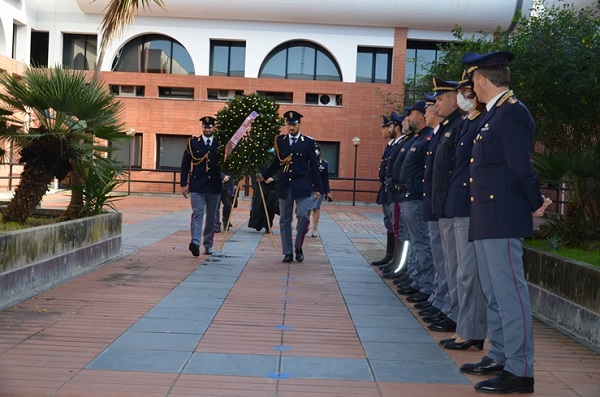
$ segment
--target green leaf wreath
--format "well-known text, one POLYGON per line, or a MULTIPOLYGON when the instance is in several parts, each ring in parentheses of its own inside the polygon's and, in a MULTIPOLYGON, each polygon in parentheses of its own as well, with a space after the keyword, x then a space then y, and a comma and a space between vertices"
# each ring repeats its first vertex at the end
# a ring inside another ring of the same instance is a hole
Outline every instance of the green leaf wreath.
POLYGON ((278 113, 279 105, 273 101, 255 94, 237 96, 228 102, 226 106, 216 114, 217 124, 215 135, 219 143, 220 169, 236 181, 240 181, 246 175, 254 176, 259 172, 259 168, 272 163, 274 156, 272 150, 275 138, 280 133, 280 129, 284 124, 284 120, 278 113), (226 144, 253 110, 259 114, 243 137, 224 162, 224 155, 226 144))

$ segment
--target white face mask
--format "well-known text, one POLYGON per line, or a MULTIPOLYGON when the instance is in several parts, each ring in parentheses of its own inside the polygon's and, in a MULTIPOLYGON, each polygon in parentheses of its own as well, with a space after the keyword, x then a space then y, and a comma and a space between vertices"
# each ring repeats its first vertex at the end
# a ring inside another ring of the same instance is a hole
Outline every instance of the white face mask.
POLYGON ((457 96, 457 103, 460 109, 466 112, 470 110, 474 105, 474 103, 470 100, 464 97, 462 93, 459 92, 457 96))

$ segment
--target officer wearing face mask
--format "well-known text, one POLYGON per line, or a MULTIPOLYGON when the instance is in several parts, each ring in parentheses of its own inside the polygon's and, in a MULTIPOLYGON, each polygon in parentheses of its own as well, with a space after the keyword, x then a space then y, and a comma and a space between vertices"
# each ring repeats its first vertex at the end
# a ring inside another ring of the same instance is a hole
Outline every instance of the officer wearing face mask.
POLYGON ((482 350, 487 331, 485 299, 478 279, 477 264, 474 243, 468 239, 470 216, 470 195, 469 168, 472 148, 475 137, 478 132, 481 116, 485 111, 485 106, 478 101, 473 89, 470 77, 465 72, 459 85, 457 97, 457 104, 466 114, 460 130, 457 136, 454 165, 451 179, 444 207, 444 213, 453 224, 458 264, 458 276, 456 280, 456 291, 459 304, 459 310, 456 331, 451 338, 439 341, 443 348, 455 350, 465 350, 473 347, 482 350))
POLYGON ((434 106, 439 116, 444 118, 429 148, 433 162, 428 159, 425 175, 425 180, 431 183, 431 212, 437 219, 440 232, 445 264, 446 281, 449 289, 447 303, 441 312, 423 317, 424 321, 431 322, 428 328, 435 331, 446 332, 454 332, 456 328, 456 322, 458 318, 459 307, 456 292, 457 266, 458 268, 454 231, 452 223, 444 213, 444 205, 449 186, 454 164, 454 156, 457 134, 462 123, 461 112, 457 103, 457 90, 458 82, 444 80, 436 76, 433 80, 436 102, 434 106))

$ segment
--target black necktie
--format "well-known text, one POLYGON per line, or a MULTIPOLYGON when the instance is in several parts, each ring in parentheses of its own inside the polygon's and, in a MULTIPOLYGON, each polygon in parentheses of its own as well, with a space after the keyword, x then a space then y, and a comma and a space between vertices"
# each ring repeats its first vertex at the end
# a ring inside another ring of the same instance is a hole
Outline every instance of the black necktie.
POLYGON ((291 146, 293 146, 296 142, 297 138, 293 137, 294 138, 290 138, 292 139, 292 143, 291 146))
POLYGON ((210 147, 211 145, 211 139, 208 139, 207 142, 207 146, 210 147))

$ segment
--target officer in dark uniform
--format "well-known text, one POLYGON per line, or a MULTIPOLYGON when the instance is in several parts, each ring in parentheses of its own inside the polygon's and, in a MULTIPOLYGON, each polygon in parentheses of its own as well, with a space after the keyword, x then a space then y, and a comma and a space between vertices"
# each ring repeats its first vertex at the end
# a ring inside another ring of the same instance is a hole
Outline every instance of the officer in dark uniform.
POLYGON ((395 236, 393 226, 393 202, 389 201, 385 183, 388 161, 393 150, 396 138, 396 131, 388 117, 383 114, 382 119, 381 130, 382 138, 388 141, 385 147, 381 160, 378 172, 379 182, 380 185, 376 200, 377 204, 381 205, 383 214, 383 221, 387 231, 386 252, 382 259, 371 262, 373 266, 385 265, 391 261, 394 255, 395 243, 395 236))
POLYGON ((456 138, 462 122, 462 114, 457 104, 457 81, 446 81, 436 76, 433 80, 436 100, 435 107, 437 114, 444 119, 438 132, 437 146, 432 164, 431 177, 432 188, 431 197, 432 213, 437 218, 444 257, 445 269, 445 276, 449 291, 446 305, 443 310, 445 317, 433 322, 428 328, 436 331, 451 332, 455 331, 458 318, 459 308, 457 290, 457 270, 458 266, 455 235, 452 219, 444 215, 444 205, 452 175, 456 144, 456 138))
POLYGON ((485 54, 469 53, 463 56, 463 60, 470 68, 474 90, 480 102, 486 104, 487 113, 482 116, 478 133, 475 139, 470 162, 471 194, 471 205, 469 238, 474 241, 480 281, 487 301, 487 319, 490 350, 480 362, 461 366, 463 372, 479 374, 500 373, 496 377, 477 383, 475 389, 483 392, 496 393, 532 393, 534 389, 534 351, 531 308, 527 283, 524 274, 522 254, 523 239, 531 235, 533 230, 532 212, 540 216, 551 202, 540 194, 540 184, 530 159, 534 144, 535 123, 526 106, 518 100, 509 88, 510 76, 509 63, 515 56, 510 52, 503 51, 485 54))
POLYGON ((218 144, 215 140, 214 134, 216 119, 210 115, 200 118, 203 130, 202 136, 192 137, 188 140, 186 149, 183 155, 181 166, 180 184, 182 193, 185 198, 190 197, 192 210, 191 229, 191 241, 188 247, 193 256, 199 256, 199 248, 202 231, 203 220, 206 212, 206 219, 202 241, 206 255, 212 254, 213 239, 216 228, 215 221, 216 213, 221 195, 222 185, 221 173, 219 169, 218 144))
POLYGON ((393 111, 390 117, 395 125, 394 129, 397 130, 401 137, 396 144, 393 155, 390 157, 389 168, 391 168, 391 182, 386 182, 392 187, 388 190, 393 193, 391 199, 394 206, 394 219, 396 239, 396 246, 398 250, 396 260, 392 261, 387 265, 380 268, 383 273, 383 278, 390 278, 394 279, 403 276, 410 268, 411 272, 418 265, 415 259, 414 252, 411 248, 410 241, 403 218, 401 214, 400 203, 398 196, 398 178, 407 152, 415 138, 414 131, 410 126, 408 122, 408 112, 400 116, 393 111))
POLYGON ((302 248, 305 234, 309 225, 308 210, 312 195, 316 200, 323 191, 318 165, 318 160, 315 150, 315 141, 311 138, 300 133, 300 128, 302 115, 295 111, 287 111, 284 116, 289 134, 278 135, 275 140, 275 148, 276 156, 270 167, 259 177, 259 181, 265 180, 278 173, 276 190, 280 205, 280 230, 284 263, 292 263, 294 251, 296 260, 300 262, 304 260, 304 256, 302 248), (294 203, 296 204, 296 211, 297 223, 295 244, 292 244, 292 228, 291 228, 294 203))
POLYGON ((452 338, 439 342, 444 348, 456 350, 464 350, 474 346, 482 351, 487 330, 485 301, 478 278, 477 265, 474 243, 468 239, 470 208, 469 167, 474 138, 478 132, 481 116, 485 111, 485 105, 479 102, 473 90, 470 78, 465 72, 459 84, 457 99, 457 103, 461 110, 466 112, 460 132, 457 136, 454 165, 451 179, 444 206, 444 215, 452 220, 456 245, 456 255, 458 265, 456 275, 457 295, 459 310, 456 331, 452 338))
MULTIPOLYGON (((451 283, 448 279, 446 252, 438 217, 433 209, 434 177, 435 161, 439 143, 448 132, 456 127, 455 123, 461 123, 461 118, 455 101, 451 100, 456 94, 457 81, 446 81, 436 76, 433 79, 435 103, 434 108, 438 117, 443 119, 435 130, 430 142, 427 153, 424 176, 423 210, 425 219, 428 223, 430 233, 432 254, 436 268, 436 304, 420 312, 425 322, 433 323, 430 328, 435 327, 435 331, 454 331, 456 324, 452 319, 446 320, 448 313, 451 313, 451 283), (447 291, 444 301, 444 306, 439 309, 441 295, 443 290, 447 291)), ((458 307, 455 311, 455 320, 458 315, 458 307)))
POLYGON ((416 260, 415 270, 405 284, 399 284, 398 293, 408 293, 407 300, 413 303, 418 303, 426 301, 432 293, 435 272, 431 252, 428 227, 423 217, 423 187, 422 183, 426 150, 432 129, 425 124, 426 101, 420 99, 412 107, 406 108, 409 127, 414 131, 413 138, 406 149, 406 153, 397 178, 398 193, 397 198, 400 204, 402 217, 416 260))

